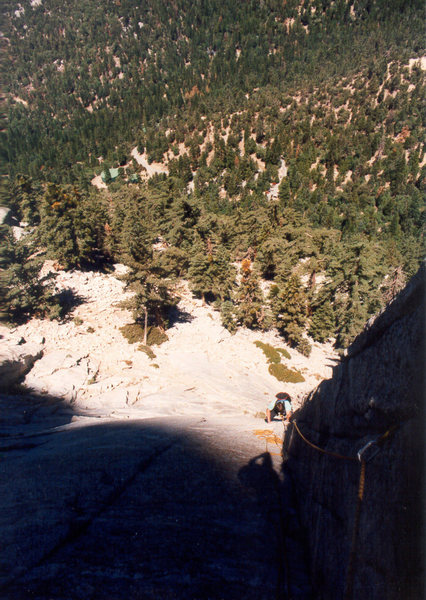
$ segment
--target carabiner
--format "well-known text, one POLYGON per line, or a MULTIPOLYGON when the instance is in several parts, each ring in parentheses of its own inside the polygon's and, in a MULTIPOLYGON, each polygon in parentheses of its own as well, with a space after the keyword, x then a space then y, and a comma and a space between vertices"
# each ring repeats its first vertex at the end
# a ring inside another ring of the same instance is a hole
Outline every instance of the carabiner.
POLYGON ((379 447, 377 445, 377 440, 371 440, 366 444, 358 451, 357 456, 359 462, 363 461, 368 462, 373 458, 376 456, 379 451, 379 447), (376 449, 366 460, 363 456, 366 450, 367 450, 372 446, 376 445, 376 449))

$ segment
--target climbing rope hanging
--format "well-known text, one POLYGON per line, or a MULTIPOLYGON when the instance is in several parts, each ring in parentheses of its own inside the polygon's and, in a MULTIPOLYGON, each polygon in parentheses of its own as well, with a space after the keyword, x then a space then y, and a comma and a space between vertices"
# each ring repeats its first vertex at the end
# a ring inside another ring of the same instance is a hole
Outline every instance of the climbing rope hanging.
POLYGON ((377 453, 380 447, 390 435, 395 432, 397 425, 393 426, 382 435, 366 444, 358 451, 357 456, 349 456, 323 449, 309 441, 301 432, 295 420, 291 420, 298 434, 307 445, 323 454, 337 458, 350 461, 355 461, 360 463, 360 472, 355 512, 354 523, 352 531, 351 546, 346 575, 343 600, 353 600, 353 593, 358 542, 360 518, 365 489, 366 469, 366 465, 377 453), (364 456, 365 452, 374 445, 375 447, 374 452, 366 459, 364 456))

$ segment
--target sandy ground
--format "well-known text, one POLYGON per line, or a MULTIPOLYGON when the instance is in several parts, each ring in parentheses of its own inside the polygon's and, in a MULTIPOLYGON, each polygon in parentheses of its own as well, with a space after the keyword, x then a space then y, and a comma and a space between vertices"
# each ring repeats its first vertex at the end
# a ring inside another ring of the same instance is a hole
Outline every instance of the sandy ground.
POLYGON ((143 167, 146 170, 148 178, 155 174, 159 174, 164 173, 168 174, 168 168, 164 164, 155 162, 149 163, 147 157, 147 153, 140 154, 135 146, 131 152, 131 156, 135 159, 137 163, 143 167))

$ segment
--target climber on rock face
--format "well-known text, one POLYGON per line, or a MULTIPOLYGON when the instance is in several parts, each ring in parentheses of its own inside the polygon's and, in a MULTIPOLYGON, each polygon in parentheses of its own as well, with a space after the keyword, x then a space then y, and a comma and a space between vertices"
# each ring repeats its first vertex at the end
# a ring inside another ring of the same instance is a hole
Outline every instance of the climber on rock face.
POLYGON ((291 396, 287 393, 281 392, 276 395, 275 399, 270 402, 267 407, 266 412, 266 420, 269 424, 274 418, 274 417, 280 415, 283 420, 289 421, 292 414, 291 396))

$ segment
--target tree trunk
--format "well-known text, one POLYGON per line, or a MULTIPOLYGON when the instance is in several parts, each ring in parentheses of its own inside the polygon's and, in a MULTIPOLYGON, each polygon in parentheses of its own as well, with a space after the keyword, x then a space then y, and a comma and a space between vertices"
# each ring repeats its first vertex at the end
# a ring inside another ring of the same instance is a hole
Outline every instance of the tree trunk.
POLYGON ((143 343, 146 347, 147 343, 147 337, 148 319, 148 312, 146 308, 144 310, 144 336, 143 343))

